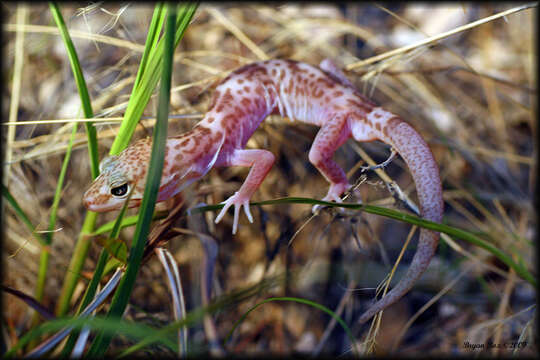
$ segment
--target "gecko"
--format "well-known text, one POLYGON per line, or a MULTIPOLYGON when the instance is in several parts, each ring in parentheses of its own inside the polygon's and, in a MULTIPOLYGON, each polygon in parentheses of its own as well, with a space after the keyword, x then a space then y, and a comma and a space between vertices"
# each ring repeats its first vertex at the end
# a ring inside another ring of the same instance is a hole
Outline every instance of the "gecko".
MULTIPOLYGON (((237 192, 227 199, 214 222, 219 223, 230 207, 235 206, 232 232, 236 234, 241 208, 252 224, 249 201, 272 167, 276 157, 265 149, 245 149, 246 143, 267 115, 275 114, 319 127, 307 157, 330 184, 327 194, 322 200, 341 202, 340 196, 351 187, 343 170, 333 159, 334 152, 351 137, 358 142, 381 141, 391 146, 407 164, 416 187, 422 218, 441 223, 443 211, 442 187, 437 164, 429 147, 417 131, 399 117, 377 105, 358 91, 352 83, 331 60, 325 59, 317 66, 292 60, 273 59, 245 65, 230 73, 215 89, 205 116, 191 131, 167 139, 163 169, 157 201, 164 201, 177 194, 190 184, 200 179, 213 168, 237 166, 250 168, 247 177, 237 192)), ((88 210, 99 212, 121 209, 131 191, 128 207, 137 207, 141 203, 151 148, 151 138, 138 140, 118 155, 105 157, 100 164, 100 173, 83 196, 83 203, 88 210)), ((362 323, 398 300, 409 291, 426 269, 438 245, 439 233, 423 228, 420 233, 417 249, 407 273, 387 295, 373 304, 357 320, 362 323)))

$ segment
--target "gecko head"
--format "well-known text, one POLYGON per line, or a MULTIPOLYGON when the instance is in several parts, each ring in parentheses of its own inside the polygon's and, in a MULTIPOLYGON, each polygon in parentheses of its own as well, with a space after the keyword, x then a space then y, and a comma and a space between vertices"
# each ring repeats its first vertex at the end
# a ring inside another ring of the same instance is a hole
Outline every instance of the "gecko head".
POLYGON ((128 207, 135 207, 141 204, 142 194, 141 186, 144 187, 144 180, 146 176, 148 157, 143 149, 148 145, 141 142, 128 148, 119 155, 105 157, 99 165, 100 175, 97 177, 83 196, 83 204, 88 210, 98 212, 103 212, 120 209, 128 198, 130 196, 128 207))
POLYGON ((137 206, 140 201, 137 191, 136 180, 133 176, 133 172, 118 166, 118 156, 111 156, 104 159, 100 165, 100 175, 97 177, 83 196, 83 201, 84 205, 88 210, 98 212, 104 212, 119 209, 123 206, 129 195, 132 191, 129 207, 137 206))

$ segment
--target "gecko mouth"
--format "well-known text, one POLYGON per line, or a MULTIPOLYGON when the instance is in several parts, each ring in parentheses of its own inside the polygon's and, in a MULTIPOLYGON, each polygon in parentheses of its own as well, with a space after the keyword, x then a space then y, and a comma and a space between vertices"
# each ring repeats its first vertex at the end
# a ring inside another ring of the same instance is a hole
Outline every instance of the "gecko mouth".
MULTIPOLYGON (((95 212, 106 212, 116 210, 120 210, 124 204, 123 200, 122 202, 112 203, 107 204, 101 203, 95 199, 83 199, 83 203, 86 209, 95 212)), ((140 206, 141 200, 139 199, 131 199, 128 204, 128 208, 131 208, 140 206)))
POLYGON ((94 212, 105 212, 113 210, 119 209, 119 207, 113 205, 109 205, 97 204, 92 200, 85 199, 84 201, 84 205, 86 209, 94 212))

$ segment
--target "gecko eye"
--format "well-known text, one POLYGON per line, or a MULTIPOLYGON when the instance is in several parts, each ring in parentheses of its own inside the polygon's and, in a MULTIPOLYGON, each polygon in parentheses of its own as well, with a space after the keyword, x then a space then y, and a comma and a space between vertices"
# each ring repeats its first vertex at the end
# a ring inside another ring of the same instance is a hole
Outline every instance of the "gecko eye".
POLYGON ((125 183, 121 185, 116 187, 111 188, 110 193, 115 197, 121 197, 125 196, 128 192, 129 188, 128 183, 125 183))

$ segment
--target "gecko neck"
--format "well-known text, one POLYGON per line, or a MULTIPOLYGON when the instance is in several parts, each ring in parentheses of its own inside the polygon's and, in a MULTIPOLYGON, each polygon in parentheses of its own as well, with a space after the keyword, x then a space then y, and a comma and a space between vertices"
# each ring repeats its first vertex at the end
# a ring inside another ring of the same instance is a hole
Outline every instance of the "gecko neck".
POLYGON ((164 174, 171 174, 180 173, 181 177, 194 179, 202 177, 212 167, 223 141, 223 134, 207 126, 202 120, 190 131, 176 137, 169 138, 167 142, 167 149, 166 162, 164 168, 164 174))

